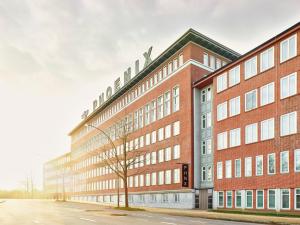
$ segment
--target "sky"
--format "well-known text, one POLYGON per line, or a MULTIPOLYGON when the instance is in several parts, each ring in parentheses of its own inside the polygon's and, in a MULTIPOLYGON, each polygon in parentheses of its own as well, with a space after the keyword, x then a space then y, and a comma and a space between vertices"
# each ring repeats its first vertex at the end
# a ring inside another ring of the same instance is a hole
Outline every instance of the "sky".
POLYGON ((68 134, 81 120, 81 115, 84 110, 91 107, 94 99, 109 86, 130 66, 134 67, 134 60, 139 59, 143 64, 143 53, 153 45, 152 58, 156 57, 190 28, 192 28, 240 53, 244 53, 300 21, 300 2, 296 0, 253 0, 249 1, 217 0, 151 0, 116 0, 112 1, 96 0, 0 0, 0 168, 0 189, 9 189, 22 188, 27 176, 32 176, 36 188, 42 188, 43 163, 70 150, 70 138, 68 134))

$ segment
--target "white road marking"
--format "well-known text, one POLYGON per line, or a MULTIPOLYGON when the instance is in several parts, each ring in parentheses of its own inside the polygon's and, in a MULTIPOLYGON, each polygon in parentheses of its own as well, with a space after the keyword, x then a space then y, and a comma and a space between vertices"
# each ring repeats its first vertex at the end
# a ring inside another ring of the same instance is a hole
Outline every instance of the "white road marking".
POLYGON ((206 222, 194 220, 190 220, 189 222, 197 223, 202 224, 206 224, 206 222))
POLYGON ((176 218, 164 217, 163 218, 163 219, 170 220, 176 220, 176 218))
POLYGON ((172 225, 176 225, 176 223, 163 222, 160 223, 172 225))
POLYGON ((81 220, 92 222, 97 222, 95 220, 84 218, 78 218, 81 220))

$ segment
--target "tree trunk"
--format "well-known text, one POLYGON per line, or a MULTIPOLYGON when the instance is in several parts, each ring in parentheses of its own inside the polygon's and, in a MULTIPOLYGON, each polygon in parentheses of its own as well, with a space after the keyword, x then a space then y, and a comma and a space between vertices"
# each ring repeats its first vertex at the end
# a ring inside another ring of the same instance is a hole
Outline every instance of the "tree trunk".
POLYGON ((125 207, 129 207, 128 194, 127 178, 127 176, 125 176, 124 183, 125 198, 125 207))

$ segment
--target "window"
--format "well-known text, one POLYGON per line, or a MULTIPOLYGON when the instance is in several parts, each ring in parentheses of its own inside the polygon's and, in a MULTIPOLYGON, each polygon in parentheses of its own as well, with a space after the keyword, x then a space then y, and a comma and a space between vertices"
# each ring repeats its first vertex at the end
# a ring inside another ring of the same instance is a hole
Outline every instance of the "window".
POLYGON ((170 63, 169 61, 168 68, 168 75, 172 73, 173 66, 171 61, 170 63))
POLYGON ((156 100, 154 100, 151 102, 150 109, 150 121, 151 123, 155 121, 156 121, 156 100))
POLYGON ((288 38, 280 43, 280 62, 283 62, 295 56, 296 56, 297 52, 297 38, 296 34, 288 38))
POLYGON ((226 194, 226 207, 228 208, 232 208, 232 191, 227 191, 226 194))
POLYGON ((227 118, 227 102, 228 101, 224 102, 218 105, 217 108, 217 121, 220 121, 227 118))
POLYGON ((180 169, 174 169, 173 174, 174 178, 173 176, 173 182, 176 183, 180 183, 180 169))
POLYGON ((218 207, 224 207, 224 192, 218 192, 218 207))
POLYGON ((152 144, 156 142, 156 131, 153 131, 151 134, 151 138, 152 144))
POLYGON ((257 73, 257 56, 254 57, 250 59, 245 62, 245 80, 250 78, 256 75, 257 73))
POLYGON ((259 209, 263 209, 264 207, 264 191, 262 190, 257 190, 256 193, 256 208, 259 209))
POLYGON ((246 157, 245 160, 245 177, 249 177, 252 176, 252 158, 250 157, 246 157))
POLYGON ((172 101, 173 105, 173 112, 179 111, 180 106, 180 102, 179 99, 180 101, 179 94, 179 87, 177 86, 173 88, 173 103, 172 101))
POLYGON ((174 60, 173 58, 173 69, 174 71, 177 70, 178 66, 178 62, 176 61, 178 61, 176 57, 174 60))
POLYGON ((151 155, 152 154, 148 153, 146 155, 146 165, 150 165, 151 163, 151 155))
POLYGON ((138 121, 139 125, 139 128, 142 128, 143 126, 143 117, 144 119, 143 114, 143 108, 139 109, 139 123, 138 121))
POLYGON ((182 66, 183 64, 183 54, 180 54, 179 57, 179 66, 182 66))
POLYGON ((164 128, 160 128, 158 131, 158 141, 162 141, 164 138, 164 128))
POLYGON ((280 152, 280 173, 288 173, 289 171, 289 152, 287 151, 282 151, 284 152, 280 152))
POLYGON ((144 185, 144 176, 145 175, 141 174, 139 180, 140 178, 139 182, 140 180, 140 187, 143 187, 144 185))
POLYGON ((218 93, 226 89, 227 89, 227 73, 225 73, 223 74, 218 76, 217 79, 217 93, 218 93))
POLYGON ((208 54, 207 53, 203 53, 203 64, 206 66, 208 66, 208 54))
POLYGON ((222 167, 222 162, 218 162, 217 165, 217 179, 222 179, 223 178, 222 167))
POLYGON ((146 186, 150 186, 150 182, 151 184, 150 179, 151 175, 150 174, 146 174, 146 180, 145 184, 146 186))
POLYGON ((240 145, 240 128, 236 128, 238 129, 230 130, 230 147, 235 147, 240 145))
POLYGON ((158 174, 158 185, 163 185, 164 183, 164 171, 160 171, 158 174))
POLYGON ((157 181, 156 171, 155 173, 154 171, 151 175, 151 185, 156 185, 157 181))
POLYGON ((300 189, 298 188, 296 188, 295 191, 295 198, 294 203, 295 201, 294 205, 295 203, 295 209, 299 210, 300 208, 300 189))
POLYGON ((234 69, 229 70, 229 87, 233 86, 239 83, 240 83, 240 66, 237 66, 233 68, 234 69))
POLYGON ((268 209, 275 209, 276 205, 276 194, 274 189, 269 189, 268 192, 268 209))
POLYGON ((220 133, 217 135, 217 139, 218 143, 217 142, 218 150, 226 149, 227 147, 227 130, 226 132, 220 133))
POLYGON ((246 190, 246 208, 252 208, 253 206, 253 191, 249 190, 246 190))
POLYGON ((231 160, 227 160, 225 163, 225 177, 227 178, 231 178, 232 176, 232 169, 231 160))
POLYGON ((222 68, 221 67, 221 60, 217 58, 216 61, 216 69, 222 68))
POLYGON ((180 121, 177 121, 173 123, 173 136, 176 136, 180 134, 180 121))
POLYGON ((170 106, 170 92, 166 92, 164 96, 164 116, 165 116, 169 115, 171 111, 170 106))
POLYGON ((206 144, 207 154, 211 154, 212 152, 212 140, 211 139, 207 139, 206 142, 206 144))
POLYGON ((157 100, 157 118, 159 119, 163 118, 163 96, 159 96, 157 100))
POLYGON ((262 72, 274 66, 274 47, 272 47, 268 49, 260 54, 260 71, 262 72))
POLYGON ((156 152, 152 152, 151 155, 151 162, 152 166, 154 164, 156 164, 156 152))
POLYGON ((146 135, 146 139, 145 143, 146 147, 148 145, 150 145, 151 134, 149 133, 147 134, 146 135))
POLYGON ((171 125, 167 125, 165 128, 165 139, 167 139, 171 137, 171 125))
POLYGON ((204 181, 206 180, 206 167, 202 167, 202 174, 201 172, 202 175, 201 180, 204 181))
POLYGON ((270 118, 272 119, 268 119, 261 122, 261 141, 266 140, 274 138, 274 129, 275 131, 274 124, 274 118, 270 118))
POLYGON ((263 155, 258 155, 260 156, 256 156, 256 176, 260 176, 263 175, 263 155))
POLYGON ((229 115, 230 117, 240 114, 240 96, 234 98, 229 100, 229 115))
POLYGON ((165 161, 170 161, 171 159, 171 148, 169 147, 168 146, 165 150, 165 161))
POLYGON ((236 192, 235 190, 235 207, 237 208, 241 208, 242 206, 242 195, 241 191, 237 190, 236 192))
POLYGON ((212 166, 208 166, 207 171, 207 181, 212 181, 212 166))
POLYGON ((210 58, 210 67, 213 69, 215 69, 215 57, 211 55, 210 58))
POLYGON ((295 172, 300 172, 300 149, 296 149, 294 152, 294 168, 295 172))
POLYGON ((245 96, 245 110, 246 112, 254 109, 257 108, 257 91, 256 89, 246 93, 245 96))
POLYGON ((166 170, 165 173, 165 184, 171 184, 171 178, 172 180, 171 174, 171 170, 166 170))
POLYGON ((145 126, 149 124, 150 122, 150 104, 147 104, 145 107, 145 126))
POLYGON ((297 113, 296 111, 294 112, 290 112, 292 113, 285 114, 280 117, 280 132, 281 136, 283 136, 293 134, 297 132, 297 113))
POLYGON ((241 159, 236 159, 235 162, 235 177, 237 178, 241 177, 241 159))
POLYGON ((167 67, 165 65, 163 68, 163 77, 166 77, 167 75, 167 67))
POLYGON ((294 73, 293 73, 280 79, 280 93, 281 99, 282 99, 295 95, 297 92, 297 72, 296 72, 294 73))
POLYGON ((162 149, 158 151, 158 162, 160 163, 164 162, 164 149, 162 149))
POLYGON ((134 114, 134 128, 136 131, 139 127, 138 122, 138 112, 137 110, 134 114))
POLYGON ((268 174, 271 175, 276 173, 276 164, 275 153, 270 153, 272 154, 268 154, 268 174))
POLYGON ((281 189, 281 209, 290 209, 290 190, 288 189, 281 189))
POLYGON ((248 125, 245 128, 245 143, 248 144, 252 143, 257 142, 257 123, 252 124, 248 125))
POLYGON ((269 104, 273 102, 274 102, 274 82, 270 83, 261 87, 260 90, 260 104, 261 106, 269 104))
POLYGON ((173 159, 179 159, 180 157, 180 145, 175 145, 173 151, 173 159))

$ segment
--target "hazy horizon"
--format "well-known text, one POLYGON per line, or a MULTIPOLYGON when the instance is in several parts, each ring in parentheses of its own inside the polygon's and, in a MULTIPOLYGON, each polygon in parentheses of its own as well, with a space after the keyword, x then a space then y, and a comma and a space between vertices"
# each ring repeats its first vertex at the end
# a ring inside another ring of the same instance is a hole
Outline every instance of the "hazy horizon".
POLYGON ((165 0, 149 1, 120 1, 54 0, 50 1, 44 0, 31 1, 1 0, 0 5, 0 100, 2 108, 0 120, 1 153, 0 164, 0 189, 20 189, 27 176, 32 176, 37 188, 42 188, 43 163, 70 150, 70 139, 67 134, 81 121, 81 113, 92 106, 92 102, 107 86, 111 86, 116 78, 123 75, 124 71, 139 58, 143 64, 143 53, 153 45, 152 60, 174 42, 185 32, 191 28, 242 54, 300 21, 300 9, 298 0, 276 1, 269 0, 263 1, 256 0, 250 1, 222 1, 218 0, 204 1, 169 1, 165 0))

